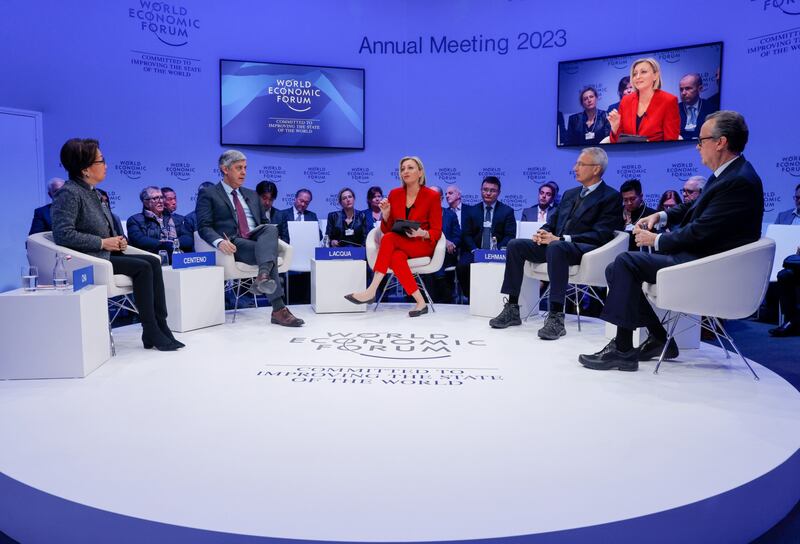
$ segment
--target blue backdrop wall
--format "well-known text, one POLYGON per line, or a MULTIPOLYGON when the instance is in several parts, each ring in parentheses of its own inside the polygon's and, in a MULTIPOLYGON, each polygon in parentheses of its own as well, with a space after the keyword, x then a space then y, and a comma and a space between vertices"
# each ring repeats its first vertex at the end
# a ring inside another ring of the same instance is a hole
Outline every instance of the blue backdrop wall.
MULTIPOLYGON (((138 191, 146 185, 169 185, 177 189, 180 213, 193 209, 195 188, 203 180, 219 180, 219 58, 226 58, 366 68, 366 148, 362 151, 267 148, 244 148, 249 160, 248 186, 264 178, 279 182, 279 207, 287 207, 296 189, 308 185, 315 195, 311 208, 323 213, 333 209, 338 188, 352 186, 362 207, 368 185, 396 186, 398 158, 409 153, 422 156, 431 183, 459 183, 467 203, 476 202, 481 177, 495 173, 503 180, 502 199, 518 210, 535 202, 537 184, 554 178, 563 188, 571 186, 576 150, 555 148, 555 121, 558 61, 718 41, 724 42, 721 107, 744 112, 752 132, 747 154, 764 179, 767 197, 765 222, 792 205, 791 195, 800 175, 800 144, 791 115, 800 77, 797 72, 800 48, 800 0, 712 0, 690 4, 669 0, 632 2, 493 0, 375 2, 365 1, 299 1, 155 2, 144 0, 54 2, 7 0, 0 5, 0 34, 2 38, 0 106, 43 112, 45 177, 40 180, 2 180, 5 185, 40 191, 46 177, 63 176, 57 152, 67 137, 99 137, 110 166, 104 188, 112 194, 114 211, 124 219, 139 210, 138 191)), ((707 174, 693 145, 687 144, 612 148, 606 180, 616 186, 629 177, 641 177, 650 203, 694 173, 707 174)), ((22 244, 33 210, 6 205, 0 228, 22 244)), ((0 272, 0 288, 14 286, 20 262, 10 262, 0 272)))

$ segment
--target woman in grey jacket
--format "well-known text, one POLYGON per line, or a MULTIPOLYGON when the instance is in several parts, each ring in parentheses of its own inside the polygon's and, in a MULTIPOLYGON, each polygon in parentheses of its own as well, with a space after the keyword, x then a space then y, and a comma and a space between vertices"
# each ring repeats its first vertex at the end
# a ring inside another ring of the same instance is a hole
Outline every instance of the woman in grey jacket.
POLYGON ((161 351, 172 351, 185 346, 174 338, 167 324, 167 313, 162 273, 159 259, 142 255, 124 255, 128 240, 116 230, 110 210, 102 201, 95 187, 106 177, 107 165, 96 139, 69 139, 61 148, 60 159, 70 178, 57 194, 52 206, 53 230, 54 241, 58 244, 85 253, 110 260, 115 274, 122 274, 132 277, 135 301, 143 327, 142 342, 146 349, 155 348, 161 351))

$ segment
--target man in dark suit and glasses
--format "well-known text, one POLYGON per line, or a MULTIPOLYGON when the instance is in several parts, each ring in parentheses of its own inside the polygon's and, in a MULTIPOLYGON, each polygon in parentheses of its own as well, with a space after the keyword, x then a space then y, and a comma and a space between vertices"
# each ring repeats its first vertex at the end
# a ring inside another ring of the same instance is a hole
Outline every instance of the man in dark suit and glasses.
POLYGON ((223 175, 223 181, 199 193, 196 208, 199 234, 207 242, 226 254, 233 255, 236 261, 258 266, 259 271, 251 289, 253 294, 266 294, 273 308, 271 322, 284 326, 299 327, 305 322, 292 315, 282 299, 283 292, 279 281, 277 261, 278 251, 278 231, 276 226, 264 223, 263 203, 255 191, 242 187, 245 180, 247 164, 245 154, 235 150, 227 150, 220 156, 219 167, 223 175), (250 233, 265 224, 255 236, 250 233))
POLYGON ((508 295, 508 301, 499 315, 489 321, 492 328, 502 328, 521 324, 518 302, 525 262, 546 263, 550 282, 549 313, 544 325, 538 332, 539 337, 546 340, 554 340, 566 334, 564 323, 564 306, 570 266, 579 264, 583 254, 609 242, 614 236, 614 231, 623 229, 621 195, 602 180, 608 161, 606 152, 597 146, 583 149, 573 169, 576 179, 581 186, 566 191, 559 205, 543 227, 531 239, 517 238, 508 244, 504 278, 501 292, 508 295))
MULTIPOLYGON (((628 371, 638 370, 638 362, 659 356, 666 342, 667 333, 642 291, 642 282, 655 283, 657 273, 660 269, 732 249, 759 240, 763 215, 763 189, 761 180, 751 165, 742 155, 750 133, 742 115, 736 112, 723 110, 709 115, 700 130, 697 145, 702 161, 713 173, 699 198, 641 219, 634 230, 637 246, 654 248, 660 253, 627 252, 620 255, 606 270, 609 287, 609 293, 601 318, 617 326, 616 338, 596 354, 579 356, 579 362, 589 368, 599 370, 617 369, 628 371), (633 328, 648 327, 649 337, 637 350, 632 344, 633 328), (668 226, 671 232, 657 234, 651 231, 657 226, 668 226)), ((671 359, 678 356, 678 349, 673 339, 667 347, 665 357, 671 359)))

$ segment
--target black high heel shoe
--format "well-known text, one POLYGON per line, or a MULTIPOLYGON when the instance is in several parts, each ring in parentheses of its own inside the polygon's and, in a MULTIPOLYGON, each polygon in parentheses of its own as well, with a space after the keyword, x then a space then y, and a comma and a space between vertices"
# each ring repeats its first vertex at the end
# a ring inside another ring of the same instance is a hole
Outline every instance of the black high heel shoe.
POLYGON ((427 305, 422 308, 423 309, 417 310, 412 310, 408 312, 409 317, 416 317, 427 314, 429 312, 428 305, 427 305))
POLYGON ((176 345, 177 349, 181 348, 186 347, 183 343, 179 341, 175 338, 166 321, 167 320, 161 321, 157 321, 159 330, 171 341, 176 345))
POLYGON ((344 294, 344 298, 350 302, 354 304, 360 305, 361 304, 369 304, 375 302, 375 297, 373 297, 367 300, 363 301, 361 301, 355 298, 353 293, 345 295, 344 294))

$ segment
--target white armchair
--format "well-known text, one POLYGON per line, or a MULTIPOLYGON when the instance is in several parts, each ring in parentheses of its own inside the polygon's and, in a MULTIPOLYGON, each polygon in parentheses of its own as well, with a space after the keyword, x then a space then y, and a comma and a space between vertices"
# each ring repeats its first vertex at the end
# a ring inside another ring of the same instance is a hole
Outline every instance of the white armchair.
MULTIPOLYGON (((432 299, 427 291, 425 285, 420 276, 422 274, 430 274, 439 270, 443 265, 446 252, 446 245, 447 241, 444 235, 442 235, 436 245, 432 257, 428 257, 412 258, 407 261, 417 284, 423 292, 430 305, 432 310, 435 311, 432 299)), ((369 233, 366 240, 366 247, 367 261, 369 265, 373 270, 376 261, 382 234, 380 230, 380 225, 378 223, 369 233)), ((392 270, 390 268, 387 272, 389 279, 376 304, 375 311, 376 311, 382 300, 386 292, 391 286, 395 286, 397 281, 392 270)))
MULTIPOLYGON (((615 261, 616 257, 627 250, 630 234, 623 231, 617 231, 611 241, 583 255, 580 264, 569 267, 569 283, 573 288, 571 292, 577 313, 578 330, 581 331, 580 312, 580 303, 585 294, 597 300, 602 304, 603 302, 594 289, 596 287, 607 287, 605 272, 606 267, 615 261)), ((526 276, 542 281, 548 281, 547 263, 538 263, 526 262, 524 272, 526 276)), ((534 311, 539 308, 540 301, 549 295, 549 288, 532 309, 534 311)))
MULTIPOLYGON (((119 274, 114 274, 112 265, 109 260, 82 253, 72 249, 57 245, 53 240, 52 232, 47 231, 30 235, 27 240, 27 253, 30 264, 38 267, 41 281, 47 284, 52 283, 53 279, 52 274, 55 263, 56 254, 61 253, 72 257, 64 263, 69 278, 75 270, 89 266, 93 266, 94 284, 106 286, 109 305, 114 311, 109 323, 109 332, 113 356, 115 351, 111 326, 123 308, 136 314, 138 311, 132 298, 132 280, 130 276, 119 274)), ((159 256, 129 245, 124 253, 130 255, 138 254, 151 256, 159 260, 159 256)))
MULTIPOLYGON (((233 321, 235 323, 239 300, 249 289, 254 279, 258 274, 258 266, 236 261, 233 255, 228 255, 218 250, 204 240, 196 231, 194 235, 195 252, 216 252, 216 265, 224 267, 224 278, 229 286, 226 290, 231 291, 235 298, 233 321)), ((277 261, 278 273, 283 273, 288 271, 292 260, 293 252, 292 246, 278 239, 278 257, 277 261)), ((257 297, 254 297, 256 301, 257 306, 257 297)))
MULTIPOLYGON (((766 292, 775 252, 775 242, 767 237, 731 250, 663 269, 658 271, 655 284, 643 283, 643 290, 648 299, 657 307, 668 311, 665 321, 668 327, 668 339, 673 337, 678 320, 682 315, 690 318, 694 315, 705 316, 700 325, 714 333, 729 359, 730 355, 722 339, 726 339, 750 370, 757 381, 758 376, 722 326, 721 319, 740 319, 752 315, 758 308, 766 292)), ((664 357, 663 352, 655 368, 656 374, 664 357)))

